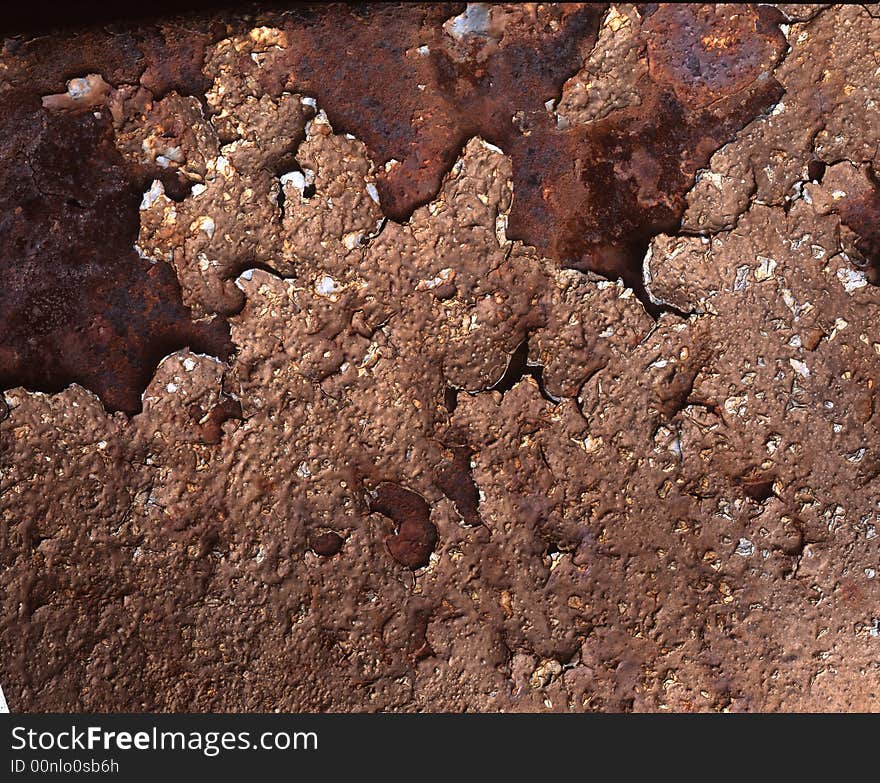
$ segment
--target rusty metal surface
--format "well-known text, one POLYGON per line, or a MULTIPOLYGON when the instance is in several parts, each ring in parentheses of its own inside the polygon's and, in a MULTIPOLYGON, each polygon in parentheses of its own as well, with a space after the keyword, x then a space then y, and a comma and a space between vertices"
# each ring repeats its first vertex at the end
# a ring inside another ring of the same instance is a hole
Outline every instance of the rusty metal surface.
MULTIPOLYGON (((647 9, 643 35, 650 71, 638 86, 643 103, 590 125, 562 128, 550 108, 594 44, 604 6, 584 4, 492 8, 475 28, 451 35, 445 27, 463 5, 384 5, 356 7, 337 5, 291 12, 283 23, 291 45, 265 69, 244 50, 224 62, 262 94, 276 98, 286 91, 314 95, 335 127, 362 140, 378 168, 377 187, 383 213, 400 222, 433 197, 467 139, 480 135, 512 156, 515 195, 508 232, 565 266, 622 278, 651 306, 641 282, 641 263, 650 237, 678 226, 695 173, 735 132, 780 99, 780 86, 770 74, 785 49, 776 11, 764 8, 728 15, 705 6, 647 9)), ((155 101, 171 90, 198 95, 208 83, 200 70, 212 26, 199 33, 166 25, 131 34, 82 34, 83 40, 60 48, 39 41, 11 53, 22 60, 19 90, 5 92, 4 163, 10 172, 22 166, 31 197, 6 189, 12 223, 2 233, 2 273, 9 282, 0 320, 3 345, 0 384, 56 391, 76 379, 98 393, 110 409, 137 412, 141 392, 159 358, 181 345, 227 358, 232 347, 220 321, 194 324, 182 305, 168 266, 146 264, 133 256, 139 195, 151 177, 160 174, 170 196, 182 198, 186 180, 169 172, 125 165, 113 148, 108 113, 48 111, 36 105, 38 94, 97 63, 111 84, 139 83, 155 101)), ((187 130, 172 113, 163 126, 168 143, 178 143, 187 130)))
POLYGON ((114 146, 110 117, 45 111, 34 96, 4 93, 4 129, 0 146, 0 270, 5 284, 0 304, 0 383, 5 389, 17 385, 57 392, 75 380, 98 394, 109 410, 139 411, 141 394, 161 357, 184 345, 219 356, 228 356, 232 348, 226 324, 216 321, 194 324, 180 299, 180 290, 172 268, 141 259, 134 249, 139 229, 138 205, 151 172, 130 170, 114 146))
POLYGON ((510 217, 510 233, 566 266, 621 278, 643 296, 641 265, 651 236, 676 230, 685 209, 684 195, 691 189, 697 171, 706 166, 712 154, 754 118, 772 107, 783 94, 780 85, 770 74, 786 48, 780 30, 766 21, 772 10, 745 10, 735 15, 719 13, 706 6, 667 6, 650 14, 643 28, 650 73, 636 86, 642 102, 591 124, 561 130, 542 124, 528 137, 513 137, 510 152, 513 158, 516 195, 510 217), (533 185, 525 172, 542 172, 533 185))
POLYGON ((880 106, 876 69, 880 15, 861 7, 670 6, 666 5, 336 5, 250 15, 213 15, 7 38, 0 52, 0 261, 5 285, 0 308, 0 626, 0 680, 14 710, 393 710, 484 711, 877 709, 878 704, 880 408, 876 217, 880 106))

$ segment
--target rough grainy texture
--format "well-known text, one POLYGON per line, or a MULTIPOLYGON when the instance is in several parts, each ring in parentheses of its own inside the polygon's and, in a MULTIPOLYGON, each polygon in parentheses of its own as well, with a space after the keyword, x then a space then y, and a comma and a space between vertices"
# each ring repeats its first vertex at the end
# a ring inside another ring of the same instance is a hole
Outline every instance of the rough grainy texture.
POLYGON ((4 39, 0 53, 0 384, 0 680, 12 710, 248 711, 880 710, 880 463, 876 382, 880 367, 879 82, 880 10, 872 6, 376 5, 171 19, 4 39))

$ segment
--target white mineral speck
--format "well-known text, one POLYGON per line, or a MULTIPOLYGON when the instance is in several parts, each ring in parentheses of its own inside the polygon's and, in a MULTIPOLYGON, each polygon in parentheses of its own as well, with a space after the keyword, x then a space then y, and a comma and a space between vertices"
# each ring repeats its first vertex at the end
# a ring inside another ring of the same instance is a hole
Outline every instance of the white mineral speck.
POLYGON ((196 222, 198 230, 202 231, 207 235, 210 240, 213 237, 215 229, 215 221, 209 216, 200 216, 196 222))
POLYGON ((749 540, 745 538, 740 538, 737 546, 735 550, 736 554, 743 557, 748 557, 752 556, 755 550, 754 544, 749 540))
POLYGON ((72 99, 77 100, 87 96, 91 91, 91 84, 89 78, 74 78, 67 83, 68 93, 72 99))
POLYGON ((837 271, 837 277, 843 286, 847 293, 851 293, 856 290, 863 288, 868 284, 863 271, 842 268, 837 271))
POLYGON ((488 3, 468 3, 464 12, 458 16, 454 17, 448 25, 448 33, 455 38, 460 39, 470 35, 482 35, 488 33, 490 22, 488 3))
POLYGON ((140 207, 141 210, 148 210, 158 198, 165 193, 163 183, 159 180, 154 180, 149 190, 145 193, 144 193, 140 207))
POLYGON ((754 274, 755 279, 760 282, 768 279, 772 277, 777 266, 777 263, 774 259, 762 256, 757 256, 757 260, 759 261, 759 266, 755 269, 754 274))
POLYGON ((343 244, 348 250, 352 250, 355 248, 360 246, 362 238, 362 234, 359 232, 349 232, 343 236, 343 244))
POLYGON ((808 377, 810 373, 809 369, 805 363, 793 358, 789 360, 790 366, 799 374, 804 377, 808 377))
POLYGON ((315 288, 318 294, 324 296, 332 295, 337 289, 337 283, 332 277, 325 275, 316 283, 315 288))
POLYGON ((280 179, 282 186, 289 184, 302 192, 305 188, 307 183, 304 174, 300 171, 293 171, 282 175, 280 179))
POLYGON ((232 177, 232 168, 226 158, 222 154, 213 161, 213 167, 218 173, 227 178, 232 177))
POLYGON ((747 279, 748 279, 749 267, 745 265, 738 267, 736 274, 733 287, 736 292, 744 289, 748 286, 747 279))

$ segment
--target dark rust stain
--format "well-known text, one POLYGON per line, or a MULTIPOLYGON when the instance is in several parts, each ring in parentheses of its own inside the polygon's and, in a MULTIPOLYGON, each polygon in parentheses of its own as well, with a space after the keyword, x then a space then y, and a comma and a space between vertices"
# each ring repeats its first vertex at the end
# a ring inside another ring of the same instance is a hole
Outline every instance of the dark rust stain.
POLYGON ((428 629, 434 609, 430 603, 425 601, 411 601, 406 608, 407 622, 410 633, 410 637, 406 648, 409 655, 416 661, 435 656, 435 652, 428 641, 427 635, 428 629))
POLYGON ((785 38, 769 20, 770 10, 737 9, 737 13, 716 11, 707 6, 663 6, 648 18, 643 31, 650 73, 639 83, 640 105, 620 110, 595 123, 558 130, 546 118, 527 136, 513 137, 509 151, 513 158, 515 195, 507 234, 533 245, 567 267, 595 271, 612 278, 621 277, 652 310, 643 288, 641 264, 652 236, 676 231, 685 210, 685 195, 694 183, 696 172, 707 165, 712 154, 745 125, 780 99, 784 90, 769 73, 785 51, 785 38), (730 41, 726 49, 717 41, 730 41))
POLYGON ((232 351, 227 325, 219 320, 194 324, 182 301, 178 281, 169 264, 143 261, 133 249, 139 231, 139 203, 151 172, 130 170, 116 150, 108 117, 98 118, 91 113, 44 112, 36 98, 5 95, 4 132, 0 144, 0 268, 5 288, 0 304, 0 387, 20 385, 53 393, 76 381, 97 393, 109 410, 136 413, 141 409, 141 395, 161 358, 182 346, 226 358, 232 351))
POLYGON ((440 464, 436 470, 434 483, 453 503, 458 513, 466 524, 471 525, 480 524, 479 505, 479 491, 472 476, 471 467, 471 458, 473 453, 471 447, 455 445, 448 448, 452 456, 440 464))
POLYGON ((841 223, 858 235, 854 246, 862 255, 868 267, 866 277, 874 284, 880 284, 880 183, 871 166, 863 166, 863 172, 866 178, 866 187, 857 194, 841 200, 837 208, 841 223))
POLYGON ((309 536, 309 546, 315 553, 323 557, 330 557, 338 553, 343 546, 344 540, 339 534, 332 531, 328 531, 321 533, 314 533, 309 536))
POLYGON ((762 503, 770 498, 773 494, 773 488, 774 480, 772 477, 768 478, 759 478, 761 477, 743 481, 742 486, 743 490, 749 498, 758 503, 762 503))
POLYGON ((783 89, 770 74, 786 49, 778 12, 765 7, 719 10, 711 5, 645 7, 644 48, 650 71, 639 85, 642 104, 586 126, 559 129, 544 103, 559 96, 563 82, 576 73, 596 38, 603 5, 563 4, 501 12, 495 29, 454 40, 440 25, 454 10, 450 6, 430 8, 382 6, 367 12, 336 6, 317 16, 306 15, 289 22, 289 77, 282 83, 277 72, 262 75, 243 52, 241 65, 271 92, 287 89, 314 94, 336 127, 360 137, 378 164, 399 163, 380 172, 377 184, 384 212, 394 220, 404 220, 434 195, 465 141, 476 134, 501 147, 513 158, 515 195, 508 233, 568 266, 623 278, 645 301, 640 266, 651 236, 678 228, 697 170, 744 125, 779 101, 783 89), (349 69, 347 55, 360 51, 360 68, 349 69))
POLYGON ((394 534, 386 538, 386 545, 393 558, 403 565, 414 570, 426 566, 438 540, 437 528, 430 520, 430 509, 426 501, 419 495, 395 483, 383 482, 376 487, 375 496, 369 502, 370 511, 382 514, 393 521, 397 529, 394 534))
POLYGON ((315 96, 338 132, 351 132, 363 141, 380 167, 393 160, 399 164, 379 171, 377 185, 383 210, 393 220, 406 220, 416 208, 432 199, 466 141, 477 134, 498 145, 520 132, 513 115, 546 115, 545 102, 559 97, 564 80, 575 74, 596 38, 604 6, 596 4, 559 4, 505 11, 510 17, 500 30, 455 39, 444 31, 443 23, 464 9, 464 4, 409 5, 392 3, 359 6, 335 5, 292 13, 285 27, 290 43, 285 58, 285 68, 259 69, 243 51, 236 66, 269 94, 276 95, 285 89, 315 96))
POLYGON ((243 411, 239 401, 231 397, 224 395, 206 412, 199 403, 193 403, 189 409, 190 416, 198 424, 201 442, 208 445, 214 445, 219 444, 223 434, 222 424, 228 420, 243 420, 243 411))
POLYGON ((700 368, 690 367, 679 368, 674 366, 667 369, 655 385, 655 403, 660 414, 668 421, 672 419, 689 404, 696 378, 700 368))

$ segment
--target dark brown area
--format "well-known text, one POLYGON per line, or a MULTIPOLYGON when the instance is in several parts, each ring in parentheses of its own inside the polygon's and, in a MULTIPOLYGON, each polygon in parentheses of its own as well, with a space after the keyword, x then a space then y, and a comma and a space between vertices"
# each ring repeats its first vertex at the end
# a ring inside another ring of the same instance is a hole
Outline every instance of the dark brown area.
POLYGON ((385 538, 389 553, 400 563, 413 570, 426 566, 438 539, 436 526, 430 521, 430 508, 421 496, 399 485, 384 481, 376 487, 375 495, 370 502, 370 510, 385 515, 394 522, 396 529, 395 534, 385 538))
POLYGON ((181 301, 178 282, 170 265, 142 260, 133 249, 139 229, 138 203, 149 180, 146 172, 131 171, 115 148, 109 117, 44 111, 33 96, 3 95, 5 128, 0 143, 0 269, 4 282, 4 295, 0 301, 0 387, 22 386, 56 392, 74 380, 97 393, 109 410, 140 411, 140 396, 161 357, 183 346, 227 358, 232 349, 227 326, 219 320, 195 324, 181 301))
POLYGON ((344 539, 338 534, 332 531, 325 531, 327 532, 313 534, 309 540, 311 549, 317 554, 326 557, 330 557, 338 553, 341 549, 344 543, 344 539))

